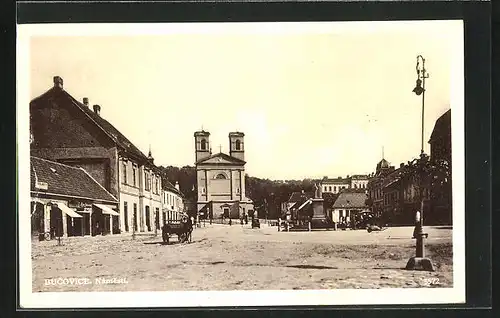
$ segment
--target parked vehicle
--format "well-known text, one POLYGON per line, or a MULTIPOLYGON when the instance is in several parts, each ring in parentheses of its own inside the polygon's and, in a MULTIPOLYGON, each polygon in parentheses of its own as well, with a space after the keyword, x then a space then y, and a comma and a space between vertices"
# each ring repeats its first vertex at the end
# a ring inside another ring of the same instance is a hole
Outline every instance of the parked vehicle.
POLYGON ((369 212, 364 212, 359 215, 359 219, 356 220, 355 228, 360 229, 367 229, 371 226, 386 227, 387 225, 382 218, 376 217, 373 213, 369 212))

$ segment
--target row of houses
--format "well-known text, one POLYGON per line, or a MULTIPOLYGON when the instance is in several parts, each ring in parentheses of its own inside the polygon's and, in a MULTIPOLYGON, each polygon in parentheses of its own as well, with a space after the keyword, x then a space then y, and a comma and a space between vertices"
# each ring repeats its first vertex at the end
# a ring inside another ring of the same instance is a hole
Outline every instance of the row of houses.
MULTIPOLYGON (((323 209, 325 216, 335 223, 347 223, 356 215, 360 213, 370 211, 367 202, 367 192, 362 188, 345 188, 339 193, 322 192, 323 204, 323 209)), ((288 201, 282 204, 282 217, 287 219, 297 224, 306 224, 312 214, 312 208, 311 203, 315 193, 303 192, 293 192, 288 201)))
POLYGON ((56 75, 53 79, 53 86, 46 92, 30 102, 30 141, 31 165, 32 231, 48 236, 66 236, 145 232, 152 232, 160 229, 162 224, 170 220, 179 220, 184 211, 183 196, 178 186, 162 180, 159 169, 155 164, 150 148, 148 157, 107 120, 101 116, 101 105, 90 106, 88 98, 83 98, 81 102, 70 95, 64 88, 62 78, 56 75))
MULTIPOLYGON (((409 163, 401 163, 397 169, 384 159, 377 163, 375 172, 367 175, 361 175, 333 178, 324 177, 319 183, 324 201, 323 211, 327 217, 336 223, 347 222, 357 215, 363 212, 369 212, 381 218, 387 223, 398 225, 409 225, 414 223, 415 212, 421 209, 420 184, 419 176, 408 172, 412 168, 409 163)), ((431 152, 429 158, 431 162, 446 161, 449 175, 448 179, 444 181, 444 186, 434 189, 429 181, 437 176, 423 176, 422 193, 424 204, 425 224, 452 224, 451 154, 451 109, 437 119, 429 141, 431 152)), ((282 216, 298 224, 306 222, 312 213, 310 203, 315 194, 302 191, 292 193, 288 201, 281 203, 282 216)))
POLYGON ((348 174, 345 178, 341 177, 333 178, 329 178, 326 176, 322 179, 320 184, 323 193, 330 193, 335 194, 339 193, 343 190, 348 189, 367 189, 368 182, 370 177, 369 175, 355 175, 349 176, 348 174))
POLYGON ((430 147, 430 162, 445 162, 448 168, 448 176, 443 180, 444 186, 432 188, 430 181, 438 176, 423 175, 419 176, 407 172, 412 168, 409 163, 401 163, 397 168, 393 166, 384 158, 377 164, 375 174, 370 178, 367 189, 369 198, 368 205, 375 214, 394 224, 408 225, 413 223, 416 211, 421 209, 420 185, 422 188, 423 205, 426 224, 452 224, 451 151, 451 109, 437 119, 429 141, 430 147))

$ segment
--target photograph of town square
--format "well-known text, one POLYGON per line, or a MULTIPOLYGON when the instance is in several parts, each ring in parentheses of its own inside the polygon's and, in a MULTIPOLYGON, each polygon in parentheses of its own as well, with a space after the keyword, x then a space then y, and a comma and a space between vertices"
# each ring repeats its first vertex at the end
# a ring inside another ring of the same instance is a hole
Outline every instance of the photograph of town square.
POLYGON ((357 28, 329 32, 181 33, 123 36, 90 35, 34 36, 30 39, 30 84, 29 121, 32 292, 285 290, 354 289, 453 287, 452 120, 451 82, 452 76, 451 48, 461 37, 455 28, 439 21, 368 30, 357 28))

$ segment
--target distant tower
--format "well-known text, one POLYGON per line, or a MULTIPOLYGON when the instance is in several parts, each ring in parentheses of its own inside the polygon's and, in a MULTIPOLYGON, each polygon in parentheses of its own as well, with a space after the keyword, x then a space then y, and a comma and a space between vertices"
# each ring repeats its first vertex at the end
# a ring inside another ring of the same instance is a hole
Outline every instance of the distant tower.
POLYGON ((149 145, 148 160, 152 165, 154 163, 154 159, 152 155, 151 146, 152 145, 149 145))
POLYGON ((229 142, 230 156, 237 158, 241 160, 244 160, 244 133, 240 132, 230 132, 229 135, 229 142))
POLYGON ((206 131, 202 130, 194 133, 195 143, 195 158, 196 162, 197 162, 202 159, 206 158, 210 156, 210 148, 209 139, 210 133, 206 131))

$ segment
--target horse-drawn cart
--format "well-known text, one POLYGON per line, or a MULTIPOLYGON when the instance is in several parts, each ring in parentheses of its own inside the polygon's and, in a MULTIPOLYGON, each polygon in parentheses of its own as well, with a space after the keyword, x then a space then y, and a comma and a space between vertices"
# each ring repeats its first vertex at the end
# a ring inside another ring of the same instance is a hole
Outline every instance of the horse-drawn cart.
POLYGON ((191 240, 191 235, 193 230, 193 226, 191 220, 187 218, 179 222, 173 223, 174 222, 165 223, 162 228, 162 234, 163 242, 169 245, 169 240, 171 235, 177 235, 179 243, 183 243, 191 240))

